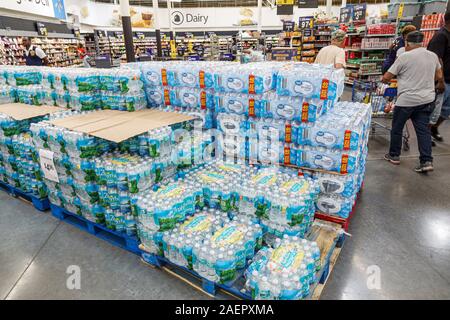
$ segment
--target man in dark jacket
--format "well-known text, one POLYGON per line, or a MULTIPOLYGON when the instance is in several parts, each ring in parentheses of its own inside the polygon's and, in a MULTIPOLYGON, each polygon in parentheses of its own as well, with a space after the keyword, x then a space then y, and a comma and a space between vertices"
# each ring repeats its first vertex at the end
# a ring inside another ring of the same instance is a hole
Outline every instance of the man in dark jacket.
POLYGON ((405 47, 405 40, 407 35, 411 32, 416 31, 416 27, 412 25, 406 25, 402 30, 401 35, 402 33, 402 35, 395 39, 392 45, 391 46, 386 58, 386 59, 383 64, 383 73, 387 72, 390 67, 392 66, 395 61, 397 56, 397 52, 400 48, 405 47))
POLYGON ((434 52, 438 57, 443 69, 445 81, 445 92, 436 96, 436 106, 430 120, 431 126, 431 133, 434 139, 439 142, 443 141, 443 138, 439 132, 438 129, 441 124, 450 117, 450 12, 448 12, 444 15, 445 25, 433 37, 428 46, 428 50, 434 52))

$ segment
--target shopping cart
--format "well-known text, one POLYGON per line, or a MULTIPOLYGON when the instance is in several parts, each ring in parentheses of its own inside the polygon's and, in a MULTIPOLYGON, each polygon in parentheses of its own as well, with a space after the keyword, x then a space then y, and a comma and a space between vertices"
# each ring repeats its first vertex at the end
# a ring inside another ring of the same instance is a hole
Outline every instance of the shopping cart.
MULTIPOLYGON (((385 131, 386 132, 390 132, 392 128, 388 123, 387 119, 392 119, 393 112, 397 95, 396 81, 394 81, 389 85, 382 84, 381 82, 371 82, 354 80, 352 88, 352 102, 370 103, 372 108, 371 135, 373 136, 377 134, 377 128, 385 131)), ((403 150, 408 151, 410 148, 409 140, 410 136, 408 125, 407 123, 404 130, 403 137, 403 150)))

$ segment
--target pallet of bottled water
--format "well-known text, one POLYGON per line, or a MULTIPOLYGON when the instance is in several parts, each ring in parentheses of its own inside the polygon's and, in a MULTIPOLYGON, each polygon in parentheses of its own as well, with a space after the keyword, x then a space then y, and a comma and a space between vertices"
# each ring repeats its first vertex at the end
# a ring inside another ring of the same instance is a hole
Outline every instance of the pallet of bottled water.
MULTIPOLYGON (((35 105, 44 105, 59 106, 71 110, 84 111, 102 109, 125 111, 134 111, 147 108, 147 102, 140 71, 127 68, 104 70, 98 69, 30 67, 0 66, 0 87, 9 86, 1 89, 3 97, 7 93, 12 101, 35 105)), ((1 99, 6 100, 6 97, 1 99)))
POLYGON ((141 246, 143 261, 168 271, 197 288, 200 281, 201 288, 209 294, 216 295, 219 289, 223 292, 242 299, 271 300, 293 300, 317 298, 317 291, 323 287, 333 265, 331 255, 338 255, 344 239, 340 226, 319 222, 313 226, 314 230, 308 233, 308 240, 286 235, 282 238, 278 238, 271 246, 260 242, 262 228, 256 223, 247 218, 231 217, 213 209, 199 211, 169 231, 165 231, 157 236, 151 235, 141 246))
POLYGON ((40 121, 46 117, 38 117, 21 121, 13 119, 5 114, 0 113, 0 180, 4 183, 10 186, 39 199, 43 199, 47 197, 47 192, 40 169, 38 154, 36 149, 32 142, 32 138, 29 132, 29 127, 34 123, 40 121))
MULTIPOLYGON (((35 148, 52 151, 54 155, 54 162, 58 177, 57 182, 44 179, 49 191, 49 199, 53 205, 64 208, 69 212, 75 213, 95 223, 104 224, 112 230, 124 232, 130 235, 136 234, 136 214, 135 205, 139 196, 155 186, 174 176, 181 159, 183 167, 191 163, 193 157, 192 152, 202 155, 205 140, 193 139, 194 135, 180 143, 176 141, 173 128, 168 126, 151 130, 148 132, 117 144, 79 132, 56 126, 47 121, 42 121, 31 126, 35 148)), ((55 119, 73 115, 73 111, 60 114, 50 118, 55 119)))

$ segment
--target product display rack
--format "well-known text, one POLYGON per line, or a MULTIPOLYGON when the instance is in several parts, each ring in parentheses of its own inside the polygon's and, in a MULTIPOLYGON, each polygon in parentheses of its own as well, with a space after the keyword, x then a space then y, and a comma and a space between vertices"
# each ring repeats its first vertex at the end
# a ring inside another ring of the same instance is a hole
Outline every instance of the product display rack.
POLYGON ((441 29, 444 24, 444 14, 442 13, 436 13, 438 14, 434 14, 426 15, 422 16, 421 23, 420 32, 421 30, 424 34, 425 38, 424 42, 424 46, 427 46, 437 31, 441 29))
POLYGON ((315 44, 314 48, 315 50, 315 54, 317 55, 321 48, 325 47, 331 44, 331 38, 332 32, 338 28, 340 26, 337 24, 316 24, 314 27, 315 44))
MULTIPOLYGON (((58 38, 34 37, 32 40, 32 44, 40 47, 47 55, 49 62, 49 66, 54 67, 76 66, 81 64, 83 62, 78 58, 77 49, 78 43, 84 43, 84 40, 75 38, 58 38)), ((24 53, 24 49, 21 43, 23 38, 20 36, 6 36, 0 38, 0 50, 1 54, 0 61, 1 64, 17 65, 25 65, 24 53)))
POLYGON ((305 62, 313 63, 315 59, 316 54, 315 47, 315 37, 313 29, 304 29, 301 38, 301 56, 300 61, 305 62))
POLYGON ((382 74, 382 64, 385 59, 385 55, 396 35, 395 33, 396 25, 387 23, 387 24, 382 23, 369 26, 364 30, 348 31, 349 40, 346 50, 347 61, 346 66, 346 77, 345 84, 353 85, 353 80, 372 81, 378 80, 382 74))
MULTIPOLYGON (((232 45, 232 37, 228 36, 205 36, 189 37, 177 35, 175 40, 177 48, 177 58, 196 55, 202 58, 212 60, 217 59, 222 54, 229 53, 232 45)), ((120 59, 125 63, 125 44, 123 38, 111 35, 101 36, 97 36, 97 42, 90 34, 85 35, 87 51, 92 55, 110 55, 112 59, 120 59)), ((139 37, 135 35, 133 41, 135 48, 140 48, 141 52, 155 54, 157 49, 156 38, 151 36, 139 37)), ((244 38, 237 44, 242 49, 247 49, 257 43, 259 39, 253 38, 244 38)), ((170 57, 170 40, 166 35, 162 35, 162 42, 163 57, 170 57)))
POLYGON ((0 64, 15 65, 21 65, 25 64, 25 59, 23 58, 24 52, 23 48, 20 42, 21 37, 5 37, 0 37, 0 64))

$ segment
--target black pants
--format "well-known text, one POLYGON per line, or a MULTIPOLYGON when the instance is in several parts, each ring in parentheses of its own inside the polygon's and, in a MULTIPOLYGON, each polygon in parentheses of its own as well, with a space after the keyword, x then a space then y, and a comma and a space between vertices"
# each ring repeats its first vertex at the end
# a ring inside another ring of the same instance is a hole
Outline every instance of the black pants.
POLYGON ((394 111, 391 134, 390 147, 389 152, 391 156, 400 156, 402 146, 403 130, 407 120, 411 118, 416 132, 418 142, 418 146, 420 154, 420 162, 423 163, 429 161, 433 161, 432 152, 431 133, 428 125, 433 107, 432 103, 413 107, 407 107, 395 106, 394 111))

